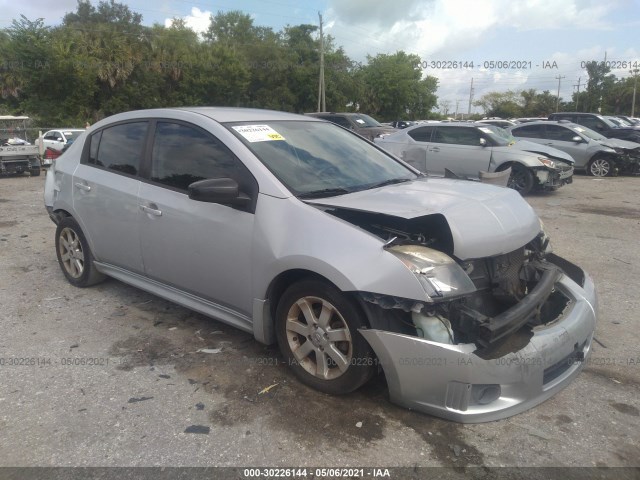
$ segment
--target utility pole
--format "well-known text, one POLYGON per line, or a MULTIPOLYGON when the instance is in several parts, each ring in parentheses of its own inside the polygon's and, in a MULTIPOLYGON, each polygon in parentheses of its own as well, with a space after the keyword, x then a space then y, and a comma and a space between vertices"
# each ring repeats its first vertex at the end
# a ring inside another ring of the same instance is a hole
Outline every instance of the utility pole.
POLYGON ((560 111, 559 110, 559 103, 560 99, 559 95, 560 93, 561 79, 566 78, 565 76, 561 76, 559 75, 555 77, 558 81, 557 101, 556 104, 556 112, 560 111))
POLYGON ((456 100, 456 108, 454 116, 454 119, 457 120, 458 110, 460 100, 456 100))
POLYGON ((320 12, 318 12, 319 17, 320 31, 320 67, 319 82, 318 105, 318 112, 326 111, 325 85, 324 72, 324 55, 323 32, 323 25, 322 16, 320 12))
POLYGON ((577 88, 576 101, 576 111, 578 111, 579 98, 581 83, 581 77, 579 77, 578 82, 578 83, 573 85, 574 88, 577 88))
POLYGON ((640 71, 640 70, 636 68, 636 69, 628 71, 633 74, 634 78, 633 96, 632 99, 631 117, 635 117, 635 108, 636 90, 638 75, 640 71))
POLYGON ((473 81, 473 77, 471 78, 470 91, 469 97, 468 112, 468 117, 470 117, 472 104, 474 92, 473 81))
MULTIPOLYGON (((602 109, 602 102, 603 98, 602 93, 602 81, 599 85, 600 92, 599 105, 598 109, 598 113, 601 113, 602 109)), ((605 51, 603 64, 604 68, 606 68, 607 54, 607 52, 605 51)))

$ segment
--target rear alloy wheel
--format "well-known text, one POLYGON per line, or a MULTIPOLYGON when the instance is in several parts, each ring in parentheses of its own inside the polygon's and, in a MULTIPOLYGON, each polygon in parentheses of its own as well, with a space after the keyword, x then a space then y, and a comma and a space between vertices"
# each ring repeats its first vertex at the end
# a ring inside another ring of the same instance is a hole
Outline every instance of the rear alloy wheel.
POLYGON ((590 161, 587 167, 587 174, 592 176, 601 177, 611 176, 614 172, 614 168, 613 164, 610 160, 605 157, 597 157, 590 161))
POLYGON ((74 286, 84 288, 100 282, 105 279, 104 275, 97 271, 93 263, 93 257, 91 251, 84 235, 77 222, 71 217, 65 217, 60 222, 56 230, 56 237, 55 242, 58 261, 63 272, 68 281, 74 286))
POLYGON ((522 195, 528 194, 533 189, 534 183, 534 179, 533 174, 530 169, 518 164, 515 164, 511 166, 512 172, 508 182, 508 187, 516 190, 522 195))
POLYGON ((297 377, 304 383, 326 393, 335 394, 345 394, 355 390, 368 381, 375 372, 375 359, 372 349, 357 329, 366 326, 366 321, 358 306, 335 287, 317 280, 303 280, 286 290, 279 302, 276 315, 277 338, 281 351, 297 377))

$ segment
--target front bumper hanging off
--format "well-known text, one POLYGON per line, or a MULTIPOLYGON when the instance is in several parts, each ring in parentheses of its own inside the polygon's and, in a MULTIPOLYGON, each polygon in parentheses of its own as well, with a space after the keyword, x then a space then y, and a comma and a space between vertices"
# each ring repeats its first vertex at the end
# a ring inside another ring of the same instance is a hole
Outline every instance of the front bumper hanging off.
POLYGON ((388 384, 391 401, 400 405, 440 417, 464 423, 477 423, 502 419, 524 411, 546 400, 568 385, 579 373, 589 352, 594 333, 597 313, 597 301, 593 280, 579 268, 558 258, 573 270, 564 272, 554 287, 569 299, 568 306, 559 318, 549 324, 533 327, 531 338, 525 347, 497 358, 485 359, 476 354, 477 348, 475 344, 448 345, 418 337, 375 329, 360 329, 361 333, 373 348, 383 368, 388 384))

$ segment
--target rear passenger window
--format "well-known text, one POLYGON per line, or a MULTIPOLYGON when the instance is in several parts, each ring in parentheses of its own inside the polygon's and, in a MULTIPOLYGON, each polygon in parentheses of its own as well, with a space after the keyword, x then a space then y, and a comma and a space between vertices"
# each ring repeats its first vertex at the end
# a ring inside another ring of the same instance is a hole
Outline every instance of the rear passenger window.
POLYGON ((434 135, 434 139, 432 141, 436 143, 455 144, 459 145, 480 146, 481 132, 474 128, 458 127, 449 127, 445 126, 443 127, 438 127, 434 135))
POLYGON ((89 165, 90 164, 98 165, 97 161, 98 149, 100 141, 102 135, 102 131, 100 131, 95 134, 91 136, 90 143, 90 151, 88 161, 89 165))
POLYGON ((546 134, 545 138, 555 140, 561 141, 572 142, 573 137, 577 135, 570 129, 555 125, 546 125, 546 134))
POLYGON ((191 183, 204 179, 219 178, 234 178, 242 188, 244 181, 249 175, 244 166, 213 136, 200 130, 185 125, 166 122, 158 122, 154 139, 152 158, 151 180, 177 189, 186 190, 191 183))
POLYGON ((434 127, 422 127, 411 130, 407 134, 416 141, 421 142, 428 142, 431 140, 431 136, 434 129, 434 127))
POLYGON ((100 137, 98 137, 99 133, 92 136, 91 140, 89 162, 106 169, 115 171, 131 175, 137 175, 144 144, 146 137, 148 122, 134 122, 114 126, 102 130, 100 137), (93 157, 96 162, 91 162, 93 157))
POLYGON ((602 121, 597 118, 591 117, 578 117, 576 124, 577 123, 596 131, 601 131, 605 130, 606 126, 602 121))
POLYGON ((542 129, 542 125, 529 125, 527 126, 519 127, 511 130, 512 134, 516 137, 535 138, 543 138, 542 129))

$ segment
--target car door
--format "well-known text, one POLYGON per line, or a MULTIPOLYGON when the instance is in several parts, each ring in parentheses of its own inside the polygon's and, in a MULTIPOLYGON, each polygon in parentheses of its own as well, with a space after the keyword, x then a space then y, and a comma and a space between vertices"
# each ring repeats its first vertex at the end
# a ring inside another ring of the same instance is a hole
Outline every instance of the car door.
MULTIPOLYGON (((403 160, 422 172, 427 172, 427 152, 431 139, 432 134, 435 129, 435 126, 425 126, 412 129, 407 132, 409 143, 404 144, 400 147, 403 149, 399 152, 399 155, 403 160)), ((398 150, 398 145, 394 145, 394 149, 398 150)))
POLYGON ((150 151, 148 181, 141 185, 139 207, 144 213, 140 224, 141 242, 145 273, 148 277, 240 312, 250 316, 252 301, 251 289, 252 273, 251 258, 255 208, 240 209, 225 205, 191 200, 188 195, 188 186, 198 180, 214 178, 232 178, 237 181, 242 192, 257 196, 257 183, 247 169, 217 137, 192 124, 170 120, 158 120, 150 151))
POLYGON ((572 156, 575 161, 575 167, 581 168, 585 166, 588 160, 587 153, 588 140, 583 137, 571 129, 560 125, 549 124, 544 126, 544 134, 545 144, 563 151, 572 156), (573 139, 577 137, 581 138, 578 142, 573 139))
POLYGON ((73 175, 73 205, 77 219, 90 242, 94 256, 99 261, 138 273, 143 273, 139 231, 140 211, 138 205, 138 193, 140 185, 139 171, 148 129, 148 121, 134 121, 107 127, 92 134, 86 141, 90 143, 85 150, 81 161, 73 175))
POLYGON ((437 126, 427 150, 426 164, 428 172, 438 175, 445 175, 445 167, 457 175, 462 175, 471 178, 479 178, 479 171, 488 171, 491 158, 491 145, 482 146, 479 139, 483 138, 481 131, 474 127, 458 126, 437 126))

